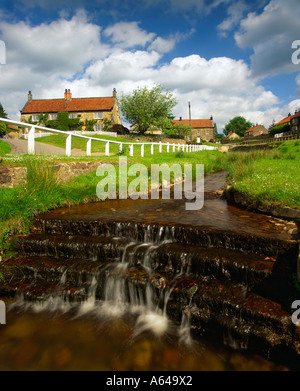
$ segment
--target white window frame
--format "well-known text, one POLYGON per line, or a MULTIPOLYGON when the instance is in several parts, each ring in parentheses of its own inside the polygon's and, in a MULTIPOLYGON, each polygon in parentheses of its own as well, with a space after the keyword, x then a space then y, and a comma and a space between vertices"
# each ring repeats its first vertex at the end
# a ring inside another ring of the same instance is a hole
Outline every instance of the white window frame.
POLYGON ((210 130, 208 129, 206 129, 206 135, 209 135, 210 134, 210 130))
POLYGON ((39 121, 39 115, 37 114, 33 114, 32 117, 32 121, 37 122, 35 121, 39 121))
POLYGON ((69 113, 69 117, 70 119, 74 119, 77 118, 77 113, 69 113))
POLYGON ((94 112, 94 119, 103 119, 103 112, 101 111, 99 112, 94 112))
POLYGON ((54 120, 57 119, 58 116, 57 113, 51 113, 50 116, 50 120, 54 120))

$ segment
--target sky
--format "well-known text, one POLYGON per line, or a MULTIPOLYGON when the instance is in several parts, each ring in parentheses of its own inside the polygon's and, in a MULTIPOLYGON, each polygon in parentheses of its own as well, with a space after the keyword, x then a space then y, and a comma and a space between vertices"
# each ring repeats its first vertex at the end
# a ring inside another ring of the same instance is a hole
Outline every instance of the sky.
POLYGON ((187 119, 189 115, 188 102, 190 102, 192 119, 213 118, 219 133, 234 116, 241 115, 254 124, 262 124, 267 127, 300 108, 300 64, 292 60, 292 56, 300 59, 293 42, 299 40, 300 48, 300 0, 136 0, 0 0, 0 78, 0 101, 10 118, 18 120, 30 89, 34 99, 63 98, 64 89, 70 89, 74 97, 112 96, 112 92, 115 87, 119 96, 132 92, 137 87, 152 87, 157 83, 172 92, 178 102, 173 111, 175 118, 183 117, 187 119))

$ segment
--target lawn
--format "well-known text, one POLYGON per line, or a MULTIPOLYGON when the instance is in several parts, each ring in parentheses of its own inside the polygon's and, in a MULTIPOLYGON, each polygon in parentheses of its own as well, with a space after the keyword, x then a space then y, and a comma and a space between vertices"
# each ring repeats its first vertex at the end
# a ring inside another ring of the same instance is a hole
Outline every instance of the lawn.
POLYGON ((0 156, 5 156, 7 154, 11 152, 11 146, 7 143, 1 140, 0 141, 0 156))
POLYGON ((287 206, 300 209, 300 141, 286 141, 273 149, 268 151, 260 151, 244 153, 233 152, 228 154, 227 159, 227 168, 230 172, 230 182, 233 188, 245 194, 254 200, 258 200, 261 204, 269 204, 271 203, 283 206, 287 206))

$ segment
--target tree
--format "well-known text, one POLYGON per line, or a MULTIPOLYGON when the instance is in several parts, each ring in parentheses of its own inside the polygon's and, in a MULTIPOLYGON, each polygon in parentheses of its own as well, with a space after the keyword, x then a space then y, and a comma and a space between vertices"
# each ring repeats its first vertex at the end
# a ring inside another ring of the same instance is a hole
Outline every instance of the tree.
MULTIPOLYGON (((0 123, 0 135, 1 139, 8 131, 8 129, 6 125, 7 124, 1 123, 0 123)), ((8 118, 7 114, 4 109, 1 103, 0 104, 0 118, 8 118)))
POLYGON ((291 129, 289 124, 279 124, 272 126, 269 130, 270 134, 273 135, 279 133, 285 133, 290 131, 291 129))
POLYGON ((247 121, 244 117, 240 116, 237 116, 232 119, 226 125, 224 129, 224 134, 226 135, 231 131, 236 133, 241 137, 243 137, 245 132, 246 131, 252 127, 253 127, 253 124, 249 121, 247 121))
POLYGON ((8 118, 7 114, 4 109, 1 103, 0 104, 0 118, 8 118))
POLYGON ((174 98, 172 93, 167 90, 165 91, 161 85, 154 85, 154 87, 150 89, 147 87, 141 88, 139 87, 129 94, 123 94, 119 100, 120 109, 126 120, 130 123, 134 124, 139 133, 145 133, 151 126, 165 128, 170 126, 172 117, 172 108, 177 104, 177 100, 174 98))

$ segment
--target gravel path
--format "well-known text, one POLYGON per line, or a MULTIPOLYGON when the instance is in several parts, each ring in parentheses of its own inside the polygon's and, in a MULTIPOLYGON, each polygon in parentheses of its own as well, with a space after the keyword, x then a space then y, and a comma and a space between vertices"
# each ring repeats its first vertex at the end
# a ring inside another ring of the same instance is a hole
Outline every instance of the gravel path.
MULTIPOLYGON (((35 152, 36 154, 47 155, 65 155, 65 149, 48 144, 43 143, 39 142, 35 142, 35 152)), ((28 153, 27 140, 17 139, 3 139, 1 140, 11 145, 12 149, 10 154, 15 155, 25 154, 28 153)), ((72 155, 75 156, 80 156, 85 155, 87 154, 83 151, 73 151, 72 149, 72 155)))

